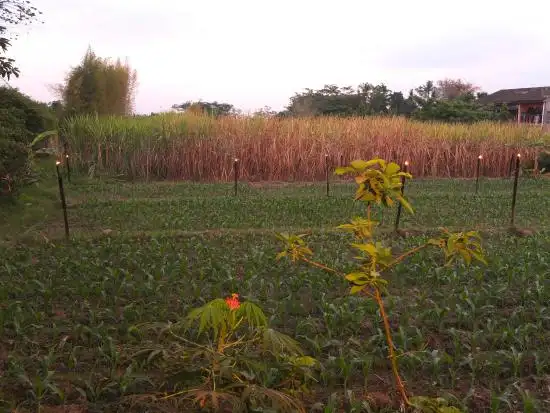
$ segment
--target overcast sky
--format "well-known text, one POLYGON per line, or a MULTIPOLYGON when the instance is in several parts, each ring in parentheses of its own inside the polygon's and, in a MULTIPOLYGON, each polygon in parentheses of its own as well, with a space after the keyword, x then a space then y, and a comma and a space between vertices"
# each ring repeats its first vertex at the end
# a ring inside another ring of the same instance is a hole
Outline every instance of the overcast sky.
POLYGON ((10 50, 21 71, 21 77, 10 83, 36 99, 47 101, 55 99, 47 85, 61 83, 70 68, 78 64, 89 44, 100 57, 128 58, 130 65, 138 71, 137 112, 144 113, 168 109, 172 104, 197 99, 224 101, 246 111, 267 105, 278 110, 283 108, 294 93, 307 87, 318 88, 330 83, 355 86, 362 82, 385 83, 390 89, 406 91, 425 82, 449 77, 466 79, 489 92, 508 87, 550 86, 550 2, 546 0, 516 1, 508 0, 463 0, 459 2, 419 0, 370 1, 366 0, 194 0, 32 0, 33 4, 43 12, 44 23, 25 30, 10 50))

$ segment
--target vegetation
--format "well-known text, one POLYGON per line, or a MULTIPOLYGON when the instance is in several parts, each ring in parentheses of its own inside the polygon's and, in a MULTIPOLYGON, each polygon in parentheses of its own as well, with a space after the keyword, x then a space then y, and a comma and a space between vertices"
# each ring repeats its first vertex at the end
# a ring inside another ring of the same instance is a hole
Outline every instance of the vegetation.
POLYGON ((458 409, 449 406, 447 401, 423 396, 410 398, 400 374, 390 321, 386 311, 383 296, 387 291, 388 281, 383 276, 392 271, 394 267, 426 248, 435 246, 444 252, 446 265, 450 265, 461 259, 469 265, 475 260, 486 264, 479 234, 475 231, 453 234, 444 229, 444 238, 431 239, 423 244, 394 257, 391 249, 375 238, 376 227, 380 223, 372 219, 372 207, 377 206, 390 207, 397 203, 412 213, 413 209, 408 201, 403 197, 404 180, 413 176, 409 173, 403 172, 398 164, 377 158, 369 161, 357 160, 351 162, 350 166, 337 168, 336 174, 353 174, 358 185, 354 200, 366 202, 366 216, 355 217, 347 224, 340 225, 336 228, 353 234, 353 241, 350 245, 356 253, 357 266, 348 273, 333 268, 312 259, 313 252, 304 241, 304 235, 277 234, 284 244, 284 250, 278 254, 278 258, 289 257, 292 262, 302 262, 346 279, 351 285, 350 293, 369 298, 375 301, 383 322, 385 339, 392 372, 401 403, 400 410, 412 407, 428 413, 459 413, 458 409))
POLYGON ((357 88, 326 85, 321 89, 317 90, 307 89, 303 92, 295 94, 291 99, 288 108, 280 115, 287 116, 335 116, 401 115, 421 120, 470 123, 481 121, 499 121, 509 119, 510 113, 506 107, 483 104, 479 103, 479 98, 487 93, 479 92, 479 88, 460 79, 442 79, 435 84, 431 81, 410 91, 407 98, 400 92, 392 92, 385 84, 375 85, 368 83, 360 84, 357 88))
MULTIPOLYGON (((52 161, 45 162, 44 180, 25 188, 16 205, 0 209, 0 283, 11 286, 0 290, 0 401, 4 410, 48 412, 63 404, 68 411, 153 411, 164 410, 197 411, 242 395, 245 388, 258 391, 244 408, 298 402, 308 411, 398 412, 399 401, 388 366, 386 336, 376 303, 348 293, 350 282, 318 268, 274 261, 279 248, 272 231, 309 233, 309 247, 323 258, 323 264, 349 274, 355 270, 357 262, 346 246, 354 237, 333 227, 364 211, 364 206, 353 202, 354 186, 336 183, 327 198, 321 185, 239 185, 240 197, 233 197, 230 184, 164 183, 147 184, 76 177, 67 188, 73 240, 64 243, 62 220, 52 161), (200 321, 208 308, 217 302, 228 317, 235 305, 220 301, 237 292, 239 304, 255 304, 258 324, 244 325, 223 343, 229 346, 219 361, 219 375, 211 376, 220 335, 200 321), (262 344, 264 324, 260 311, 273 329, 294 339, 308 359, 293 359, 291 352, 265 354, 262 344), (210 377, 222 386, 213 394, 210 377)), ((517 222, 539 232, 529 238, 507 235, 511 180, 484 180, 476 197, 472 180, 414 180, 407 183, 406 196, 415 207, 415 215, 405 215, 402 224, 410 233, 405 239, 390 236, 395 210, 372 207, 372 218, 380 222, 379 239, 399 254, 428 242, 440 225, 459 232, 470 227, 482 233, 488 265, 438 267, 439 252, 425 248, 385 273, 389 294, 383 297, 401 375, 409 396, 443 396, 450 405, 471 413, 548 411, 550 363, 546 350, 550 342, 547 323, 550 289, 546 281, 550 247, 548 211, 550 183, 546 178, 521 178, 517 222)))
POLYGON ((76 164, 86 172, 124 176, 131 179, 182 179, 211 181, 232 179, 232 163, 234 156, 240 159, 240 175, 245 180, 299 180, 303 181, 323 180, 326 172, 325 155, 328 154, 331 165, 342 165, 366 155, 412 162, 412 174, 419 177, 473 177, 476 169, 477 155, 482 154, 484 158, 484 171, 487 176, 508 176, 509 159, 519 150, 526 161, 534 161, 541 146, 550 144, 550 138, 539 128, 523 125, 484 122, 473 125, 455 125, 411 121, 403 118, 375 117, 343 119, 334 117, 305 118, 247 117, 214 117, 189 114, 167 114, 163 115, 131 118, 83 116, 71 118, 62 125, 61 134, 68 139, 76 164))
POLYGON ((71 116, 80 114, 103 115, 129 115, 133 113, 133 109, 137 77, 137 73, 131 69, 128 63, 123 64, 119 59, 114 63, 96 56, 92 50, 88 49, 80 64, 72 69, 68 75, 63 85, 56 86, 57 91, 62 98, 65 116, 71 116))
POLYGON ((0 78, 9 80, 11 76, 19 77, 20 71, 15 65, 15 59, 6 57, 5 54, 11 45, 10 40, 16 36, 12 33, 10 37, 8 30, 20 25, 25 25, 34 22, 41 13, 27 0, 2 0, 0 3, 0 78))
POLYGON ((238 113, 237 112, 233 105, 226 103, 221 103, 216 101, 212 102, 206 102, 200 101, 196 102, 188 101, 181 104, 176 104, 171 107, 178 111, 184 111, 190 113, 199 114, 203 114, 211 116, 225 116, 230 115, 238 113))
POLYGON ((30 172, 30 152, 33 142, 38 134, 55 126, 55 117, 46 105, 37 102, 15 89, 7 87, 0 87, 0 196, 12 195, 17 188, 25 181, 30 172))

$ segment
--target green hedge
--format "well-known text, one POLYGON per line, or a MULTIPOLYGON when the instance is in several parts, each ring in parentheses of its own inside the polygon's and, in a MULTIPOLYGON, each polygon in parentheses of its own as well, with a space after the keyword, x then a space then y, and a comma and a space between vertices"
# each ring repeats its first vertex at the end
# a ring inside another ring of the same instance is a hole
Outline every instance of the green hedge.
POLYGON ((7 87, 0 87, 0 139, 14 140, 29 145, 38 134, 47 130, 55 129, 56 125, 55 113, 44 104, 37 102, 20 92, 16 89, 7 87))
POLYGON ((29 151, 28 146, 20 142, 4 139, 0 139, 0 195, 5 196, 12 195, 21 183, 23 182, 29 171, 29 151))

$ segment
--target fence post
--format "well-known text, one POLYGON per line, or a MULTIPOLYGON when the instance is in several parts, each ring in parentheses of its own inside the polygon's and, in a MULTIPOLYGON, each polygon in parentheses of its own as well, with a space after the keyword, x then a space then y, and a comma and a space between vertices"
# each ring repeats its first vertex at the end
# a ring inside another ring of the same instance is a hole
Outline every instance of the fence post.
POLYGON ((513 192, 512 204, 511 211, 511 218, 510 223, 511 227, 514 227, 515 223, 515 212, 516 208, 517 190, 519 177, 520 163, 521 154, 519 152, 516 157, 516 161, 514 177, 513 192))
MULTIPOLYGON (((400 218, 402 210, 402 205, 399 201, 395 224, 395 231, 397 232, 399 228, 400 218)), ((405 177, 401 177, 401 182, 402 184, 401 189, 401 193, 402 197, 404 195, 405 185, 405 177)), ((408 172, 409 161, 405 161, 403 169, 403 172, 408 172)))
POLYGON ((69 237, 69 228, 67 212, 67 208, 64 190, 63 182, 61 174, 59 169, 60 161, 56 161, 56 169, 57 173, 59 190, 61 202, 61 207, 62 205, 63 212, 65 231, 65 235, 68 240, 69 237))
POLYGON ((239 159, 235 157, 233 165, 234 173, 234 196, 237 196, 238 194, 238 181, 239 167, 238 169, 239 159))
POLYGON ((330 161, 329 156, 327 153, 325 156, 326 176, 326 193, 327 197, 329 196, 330 192, 330 161))
POLYGON ((476 172, 476 189, 475 193, 477 194, 479 189, 479 184, 480 172, 481 164, 483 157, 482 155, 479 155, 478 158, 476 172))

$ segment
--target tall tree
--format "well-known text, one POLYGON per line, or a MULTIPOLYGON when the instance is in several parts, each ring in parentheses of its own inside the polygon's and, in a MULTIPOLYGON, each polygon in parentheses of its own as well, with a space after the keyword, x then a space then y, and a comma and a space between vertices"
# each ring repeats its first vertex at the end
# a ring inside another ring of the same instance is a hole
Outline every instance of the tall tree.
POLYGON ((17 36, 13 33, 9 34, 16 26, 29 24, 36 20, 41 13, 27 0, 0 0, 0 77, 10 79, 11 76, 19 77, 20 71, 15 65, 14 59, 9 58, 5 55, 8 49, 11 45, 11 41, 17 36))
POLYGON ((437 81, 436 92, 437 98, 440 99, 452 100, 460 97, 464 97, 474 99, 476 93, 481 89, 473 84, 465 81, 461 79, 453 79, 447 78, 442 80, 437 81))
POLYGON ((394 92, 390 94, 389 101, 389 113, 396 115, 402 115, 409 116, 414 111, 416 107, 413 98, 412 91, 410 91, 409 97, 405 98, 402 92, 394 92))
POLYGON ((89 48, 79 65, 73 68, 66 77, 65 84, 56 87, 57 91, 62 98, 67 115, 80 114, 119 115, 128 115, 132 113, 137 79, 137 72, 131 69, 128 63, 122 64, 120 60, 113 63, 107 59, 100 58, 89 48))
POLYGON ((188 101, 181 104, 174 104, 171 108, 180 111, 184 111, 199 114, 206 114, 212 116, 223 116, 232 115, 237 113, 237 111, 233 105, 228 103, 216 102, 218 101, 208 102, 199 101, 197 102, 188 101))
POLYGON ((421 109, 425 107, 429 107, 431 105, 437 100, 437 89, 433 82, 434 81, 428 81, 424 84, 414 89, 414 93, 413 98, 417 107, 421 109))

